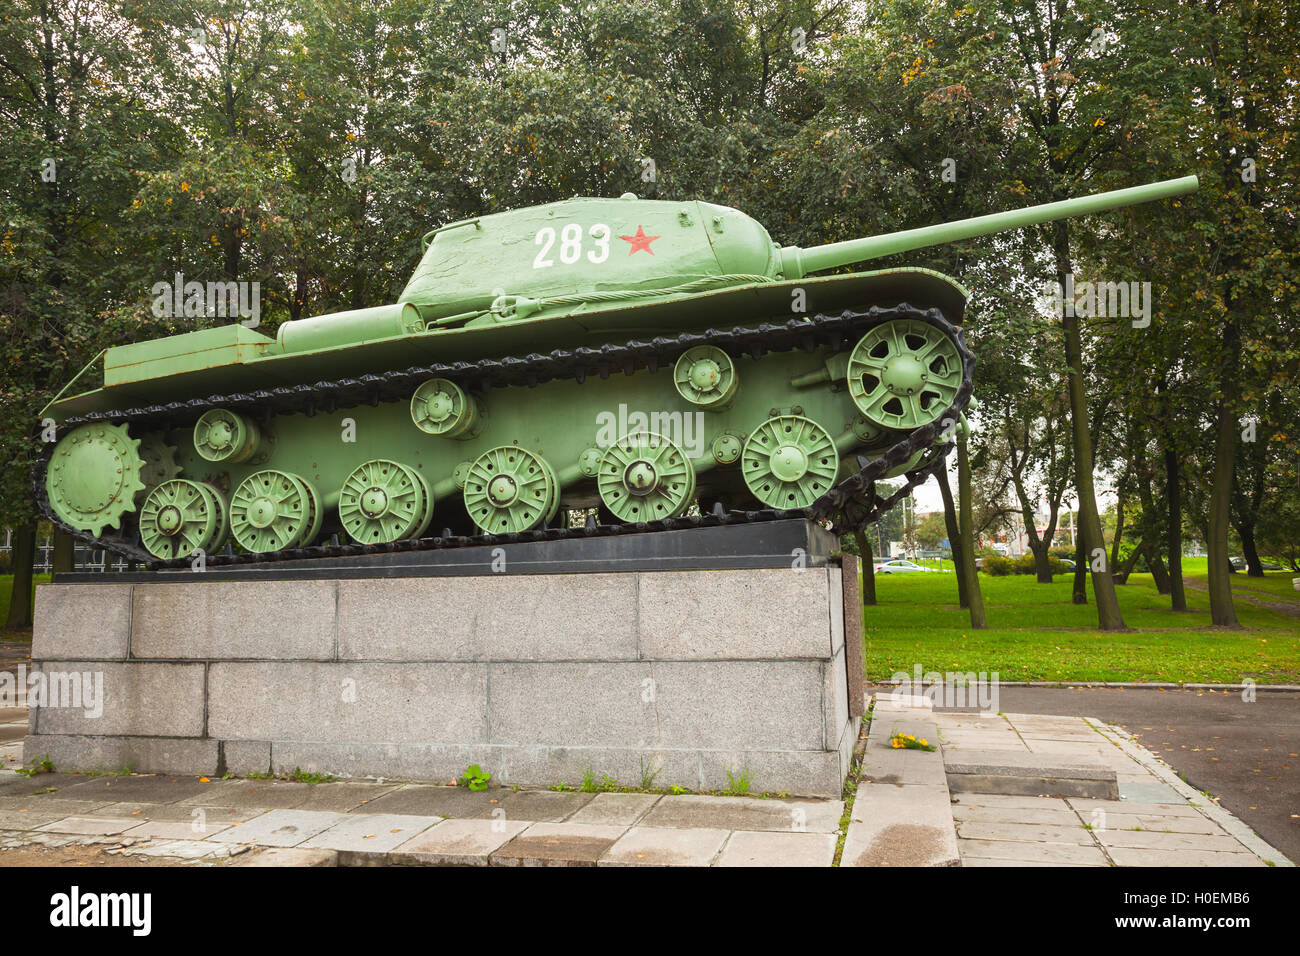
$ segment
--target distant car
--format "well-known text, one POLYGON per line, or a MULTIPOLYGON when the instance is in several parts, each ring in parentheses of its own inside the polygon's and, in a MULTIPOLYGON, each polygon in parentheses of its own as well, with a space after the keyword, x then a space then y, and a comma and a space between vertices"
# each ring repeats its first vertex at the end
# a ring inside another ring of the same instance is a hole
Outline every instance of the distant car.
MULTIPOLYGON (((1229 558, 1230 567, 1235 571, 1244 571, 1248 570, 1248 565, 1243 557, 1238 556, 1229 558)), ((1264 571, 1270 571, 1285 570, 1282 566, 1275 564, 1261 561, 1260 568, 1264 571)))
POLYGON ((925 572, 933 572, 934 569, 926 568, 905 559, 897 559, 874 564, 874 573, 879 574, 925 572))
POLYGON ((1061 567, 1063 571, 1071 571, 1075 570, 1076 564, 1072 559, 1063 559, 1059 559, 1061 567))

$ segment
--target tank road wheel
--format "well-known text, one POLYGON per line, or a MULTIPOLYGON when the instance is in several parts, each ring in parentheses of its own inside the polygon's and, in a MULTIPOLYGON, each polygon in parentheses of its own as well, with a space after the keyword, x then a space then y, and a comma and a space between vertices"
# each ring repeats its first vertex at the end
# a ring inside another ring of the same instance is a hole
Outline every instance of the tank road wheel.
POLYGON ((224 542, 228 526, 226 505, 220 494, 206 484, 182 479, 170 479, 158 485, 147 495, 140 512, 139 524, 142 544, 155 557, 166 560, 191 556, 195 551, 212 552, 224 542))
POLYGON ((236 542, 250 552, 263 553, 298 547, 312 540, 320 528, 321 510, 314 488, 298 476, 275 470, 263 470, 248 476, 237 487, 231 497, 230 508, 231 532, 236 542))
POLYGON ((839 458, 833 442, 827 431, 808 418, 791 415, 768 419, 752 432, 746 441, 742 458, 742 471, 747 485, 756 498, 771 508, 794 509, 806 507, 832 487, 838 470, 839 458))
POLYGON ((605 452, 601 459, 597 480, 600 497, 609 511, 625 522, 639 522, 675 517, 687 508, 693 499, 696 485, 695 474, 691 461, 675 443, 660 435, 647 432, 637 432, 621 438, 605 452))
POLYGON ((413 536, 413 532, 422 531, 431 514, 427 485, 415 471, 395 461, 380 459, 365 462, 353 471, 344 482, 339 497, 338 510, 343 526, 353 540, 363 544, 385 543, 413 536))
POLYGON ((962 364, 956 343, 937 328, 920 320, 892 320, 871 329, 857 343, 850 356, 847 377, 848 390, 855 405, 870 422, 890 429, 911 430, 934 422, 952 403, 962 383, 962 364))
POLYGON ((234 464, 250 460, 260 448, 262 437, 260 431, 254 422, 242 415, 224 408, 216 408, 203 413, 194 426, 193 435, 194 446, 199 455, 208 461, 234 464))
POLYGON ((738 388, 739 380, 735 364, 727 353, 714 346, 703 345, 694 347, 682 354, 675 364, 673 373, 674 385, 679 394, 689 402, 709 411, 720 411, 730 406, 738 388))
POLYGON ((494 447, 478 457, 469 468, 463 492, 467 512, 476 525, 487 533, 515 533, 531 529, 543 520, 555 516, 559 502, 559 486, 554 470, 539 456, 516 445, 494 447))
POLYGON ((146 488, 140 477, 143 464, 138 452, 140 441, 129 436, 126 425, 90 424, 78 427, 61 439, 51 457, 46 476, 46 491, 51 507, 61 520, 70 526, 98 537, 105 526, 120 528, 123 514, 136 510, 135 499, 146 488))
POLYGON ((474 437, 478 433, 479 411, 475 400, 456 384, 446 379, 436 378, 423 382, 413 394, 410 405, 410 415, 416 427, 427 434, 448 438, 465 439, 474 437))

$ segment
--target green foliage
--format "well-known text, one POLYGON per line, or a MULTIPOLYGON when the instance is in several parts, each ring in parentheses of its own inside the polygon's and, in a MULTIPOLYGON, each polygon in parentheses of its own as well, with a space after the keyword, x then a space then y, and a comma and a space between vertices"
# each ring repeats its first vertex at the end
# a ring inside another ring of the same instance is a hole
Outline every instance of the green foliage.
POLYGON ((1011 559, 995 555, 982 558, 980 568, 983 573, 994 576, 1004 576, 1015 572, 1015 562, 1011 559))
POLYGON ((50 759, 49 753, 42 755, 32 757, 27 766, 16 768, 16 772, 22 775, 29 777, 44 773, 51 773, 55 772, 55 768, 50 759))
POLYGON ((331 782, 336 778, 324 772, 306 771, 296 767, 294 771, 287 776, 290 781, 306 783, 312 785, 331 782))
POLYGON ((479 765, 475 764, 467 767, 458 779, 461 786, 465 786, 472 791, 479 792, 487 789, 491 778, 490 772, 483 770, 479 765))
POLYGON ((724 792, 729 795, 740 796, 748 794, 752 785, 753 772, 747 767, 743 767, 735 773, 731 769, 727 769, 728 786, 724 792))

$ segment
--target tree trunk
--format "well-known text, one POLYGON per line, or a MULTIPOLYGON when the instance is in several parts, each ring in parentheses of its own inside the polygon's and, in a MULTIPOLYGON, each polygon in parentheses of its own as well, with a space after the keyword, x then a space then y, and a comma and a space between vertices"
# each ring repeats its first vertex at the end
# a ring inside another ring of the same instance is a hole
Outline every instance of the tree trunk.
POLYGON ((876 592, 874 578, 874 563, 870 541, 864 530, 858 530, 853 533, 858 549, 862 567, 862 606, 873 606, 877 604, 876 592))
POLYGON ((1076 511, 1074 533, 1076 545, 1075 560, 1075 569, 1072 584, 1072 603, 1076 605, 1087 605, 1087 563, 1086 540, 1078 526, 1078 514, 1076 511))
POLYGON ((946 467, 942 467, 935 472, 944 506, 945 523, 949 539, 958 586, 959 598, 959 607, 964 608, 970 607, 967 583, 962 562, 963 550, 957 515, 946 467))
POLYGON ((1247 564, 1247 577, 1264 577, 1262 563, 1257 552, 1253 523, 1247 524, 1243 522, 1237 528, 1242 544, 1244 558, 1247 564))
POLYGON ((37 528, 33 525, 14 528, 12 535, 12 554, 13 576, 10 603, 5 627, 24 630, 32 625, 33 583, 33 568, 35 557, 37 528))
POLYGON ((1049 548, 1047 543, 1044 541, 1036 547, 1031 543, 1031 550, 1034 554, 1036 571, 1036 579, 1037 583, 1053 584, 1053 577, 1051 569, 1049 548))
POLYGON ((1124 530, 1125 514, 1125 496, 1122 480, 1121 486, 1117 496, 1116 515, 1116 527, 1111 551, 1110 564, 1112 568, 1117 567, 1120 562, 1120 548, 1124 530))
POLYGON ((961 544, 961 568, 958 572, 965 577, 969 602, 971 625, 972 629, 984 629, 986 625, 982 596, 974 564, 973 523, 971 500, 971 478, 966 443, 962 436, 957 441, 959 498, 959 537, 961 544))
POLYGON ((1126 584, 1127 578, 1132 572, 1134 568, 1148 546, 1146 540, 1141 540, 1138 544, 1122 563, 1115 566, 1114 576, 1117 584, 1126 584))
POLYGON ((1154 542, 1147 548, 1146 555, 1151 571, 1153 580, 1159 594, 1170 594, 1170 578, 1166 571, 1164 563, 1160 555, 1160 548, 1154 542))
POLYGON ((1171 446, 1165 450, 1166 494, 1168 507, 1167 550, 1170 583, 1171 609, 1175 611, 1186 611, 1187 607, 1181 567, 1182 547, 1182 515, 1179 459, 1176 450, 1171 446))
MULTIPOLYGON (((1092 571, 1093 590, 1098 612, 1099 630, 1125 630, 1111 573, 1104 560, 1104 537, 1097 508, 1093 477, 1094 456, 1083 371, 1082 344, 1079 321, 1072 308, 1067 308, 1063 317, 1064 346, 1074 445, 1075 488, 1079 503, 1078 528, 1089 547, 1102 549, 1102 569, 1092 571)), ((1063 223, 1057 222, 1055 233, 1055 251, 1061 288, 1065 288, 1067 274, 1072 271, 1068 253, 1068 230, 1063 223)))
POLYGON ((51 568, 52 574, 71 573, 74 568, 74 539, 70 535, 55 529, 53 536, 51 560, 51 568))
POLYGON ((1208 586, 1212 625, 1224 627, 1239 627, 1231 592, 1228 537, 1238 423, 1234 414, 1235 394, 1235 363, 1233 355, 1239 350, 1239 336, 1234 322, 1230 320, 1224 332, 1223 391, 1217 414, 1213 479, 1208 511, 1208 586))

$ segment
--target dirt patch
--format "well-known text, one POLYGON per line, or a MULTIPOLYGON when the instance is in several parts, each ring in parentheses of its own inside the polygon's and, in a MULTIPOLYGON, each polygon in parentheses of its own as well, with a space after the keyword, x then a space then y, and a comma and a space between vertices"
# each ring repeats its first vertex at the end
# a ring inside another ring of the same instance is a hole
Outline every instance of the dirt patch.
POLYGON ((0 849, 0 867, 73 867, 80 866, 133 868, 180 865, 180 861, 155 858, 139 857, 111 854, 101 847, 79 845, 54 848, 37 846, 0 849))
POLYGON ((872 866, 933 866, 935 859, 943 854, 946 835, 934 827, 914 824, 895 824, 885 828, 876 835, 871 844, 854 861, 845 861, 842 865, 851 867, 872 866))

